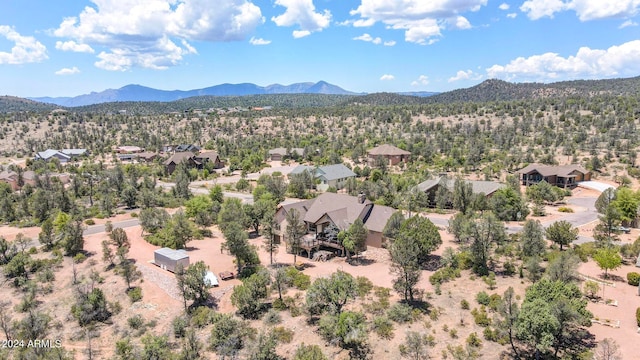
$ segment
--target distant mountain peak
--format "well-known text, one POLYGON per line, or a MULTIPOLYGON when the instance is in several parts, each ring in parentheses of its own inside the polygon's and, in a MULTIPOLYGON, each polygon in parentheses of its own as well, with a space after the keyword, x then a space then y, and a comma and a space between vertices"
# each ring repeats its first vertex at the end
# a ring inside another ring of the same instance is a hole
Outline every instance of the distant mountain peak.
POLYGON ((75 97, 57 98, 43 97, 30 99, 47 103, 51 103, 62 106, 74 107, 108 102, 143 101, 151 101, 168 102, 196 96, 238 96, 268 94, 322 94, 345 95, 356 94, 322 80, 315 83, 311 82, 297 83, 286 85, 274 84, 262 87, 252 83, 246 83, 234 84, 226 83, 205 88, 184 91, 178 90, 169 91, 155 89, 137 84, 130 84, 117 89, 108 89, 101 92, 93 92, 75 97))

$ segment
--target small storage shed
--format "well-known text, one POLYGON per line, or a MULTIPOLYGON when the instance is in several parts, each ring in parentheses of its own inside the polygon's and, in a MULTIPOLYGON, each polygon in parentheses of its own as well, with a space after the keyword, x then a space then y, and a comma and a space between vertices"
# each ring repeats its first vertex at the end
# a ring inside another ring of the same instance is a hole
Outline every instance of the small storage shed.
POLYGON ((168 248, 162 248, 154 251, 154 263, 163 269, 175 272, 178 266, 178 265, 182 265, 185 269, 189 264, 189 257, 184 250, 175 250, 168 248))

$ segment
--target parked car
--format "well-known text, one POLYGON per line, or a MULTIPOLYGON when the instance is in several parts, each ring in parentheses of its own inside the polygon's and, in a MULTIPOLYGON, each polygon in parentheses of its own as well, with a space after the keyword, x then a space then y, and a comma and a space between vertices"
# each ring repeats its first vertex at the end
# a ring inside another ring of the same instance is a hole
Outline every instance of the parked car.
POLYGON ((614 228, 615 231, 624 232, 622 233, 629 234, 630 232, 630 228, 622 226, 618 226, 614 228))

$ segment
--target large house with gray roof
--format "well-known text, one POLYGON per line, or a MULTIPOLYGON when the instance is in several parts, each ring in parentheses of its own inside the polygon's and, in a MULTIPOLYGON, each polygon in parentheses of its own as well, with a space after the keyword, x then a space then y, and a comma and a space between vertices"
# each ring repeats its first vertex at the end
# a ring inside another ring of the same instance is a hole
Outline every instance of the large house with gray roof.
POLYGON ((557 166, 552 166, 533 163, 518 171, 523 185, 527 186, 536 184, 542 181, 546 181, 549 184, 564 188, 571 188, 577 186, 578 182, 591 180, 591 172, 576 164, 557 166))
POLYGON ((366 246, 381 247, 384 242, 383 230, 392 214, 398 210, 385 206, 377 205, 368 200, 362 195, 356 197, 344 194, 324 193, 316 198, 279 206, 275 215, 276 227, 274 234, 276 242, 286 242, 287 214, 293 210, 297 211, 307 227, 308 233, 302 241, 308 246, 301 246, 310 255, 313 250, 317 250, 323 247, 327 247, 345 251, 336 238, 339 231, 347 230, 356 219, 360 218, 368 230, 366 246))
POLYGON ((343 164, 333 164, 335 165, 330 165, 315 167, 304 165, 300 165, 293 169, 290 174, 297 174, 308 170, 318 182, 316 186, 317 190, 322 191, 326 191, 329 187, 333 187, 338 190, 344 188, 346 182, 349 178, 356 177, 355 173, 343 164))
MULTIPOLYGON (((425 181, 417 185, 417 188, 427 194, 430 206, 436 206, 436 194, 440 188, 444 188, 449 194, 447 198, 451 200, 456 179, 450 178, 445 176, 441 176, 436 178, 425 181)), ((482 194, 488 198, 490 197, 498 190, 505 187, 506 185, 497 182, 489 181, 484 181, 462 180, 471 185, 473 194, 482 194)), ((451 207, 452 205, 450 200, 444 207, 451 207)))

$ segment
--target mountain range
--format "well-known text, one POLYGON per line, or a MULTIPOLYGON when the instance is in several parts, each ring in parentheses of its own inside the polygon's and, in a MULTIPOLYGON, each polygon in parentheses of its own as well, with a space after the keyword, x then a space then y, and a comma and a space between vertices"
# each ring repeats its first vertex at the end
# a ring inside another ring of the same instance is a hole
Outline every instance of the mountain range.
POLYGON ((289 85, 274 84, 262 87, 252 83, 230 84, 226 83, 205 88, 184 91, 180 90, 160 90, 139 85, 127 85, 118 89, 108 89, 101 92, 94 92, 73 97, 44 97, 28 98, 31 100, 68 107, 73 107, 112 102, 146 101, 167 102, 198 96, 239 96, 273 94, 321 94, 344 95, 358 95, 357 93, 345 90, 338 86, 322 81, 315 83, 311 82, 297 83, 289 85))

